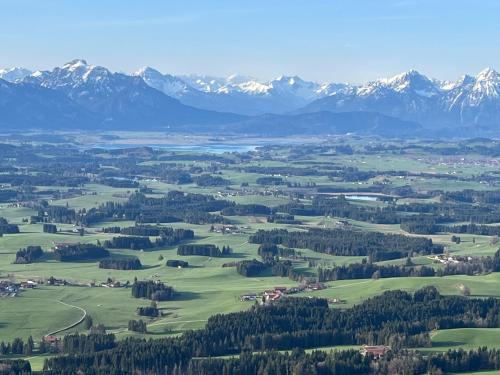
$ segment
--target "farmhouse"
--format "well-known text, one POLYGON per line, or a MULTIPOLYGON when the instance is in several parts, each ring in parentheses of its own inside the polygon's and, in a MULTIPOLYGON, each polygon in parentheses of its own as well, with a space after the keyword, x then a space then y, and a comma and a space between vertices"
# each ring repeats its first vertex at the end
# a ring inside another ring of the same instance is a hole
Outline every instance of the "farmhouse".
POLYGON ((26 280, 28 281, 22 281, 20 285, 22 289, 32 289, 36 287, 37 283, 35 281, 31 280, 26 280))
POLYGON ((469 256, 457 256, 444 254, 441 254, 437 255, 429 256, 428 258, 432 260, 436 263, 441 263, 445 265, 450 264, 454 264, 465 263, 469 262, 473 260, 473 258, 469 256))
POLYGON ((338 298, 329 298, 328 301, 329 303, 334 304, 342 304, 346 303, 346 300, 345 300, 338 298))
POLYGON ((109 279, 105 282, 101 283, 101 287, 114 288, 118 288, 122 286, 120 282, 118 281, 114 281, 110 279, 109 279))
POLYGON ((59 286, 64 286, 68 284, 66 280, 60 279, 55 278, 51 276, 51 277, 48 278, 46 282, 47 282, 48 285, 59 286))
POLYGON ((319 283, 320 282, 316 283, 312 283, 307 285, 307 290, 312 291, 314 291, 326 289, 326 285, 323 283, 319 283))
POLYGON ((71 244, 67 243, 59 243, 53 242, 53 250, 56 250, 64 248, 68 246, 69 245, 71 244))
POLYGON ((268 290, 263 293, 262 300, 262 304, 270 303, 279 300, 283 295, 283 293, 279 290, 268 290))
POLYGON ((245 294, 240 297, 240 301, 244 302, 245 301, 255 301, 257 299, 257 295, 255 294, 245 294))
POLYGON ((391 348, 387 346, 381 345, 374 346, 370 346, 364 345, 360 352, 362 355, 371 354, 376 358, 379 358, 383 356, 388 352, 392 349, 391 348))
POLYGON ((19 284, 16 284, 9 281, 0 281, 0 297, 15 297, 18 295, 19 291, 19 284))
POLYGON ((351 227, 351 224, 346 220, 339 220, 334 224, 339 228, 347 228, 351 227))
POLYGON ((57 347, 61 340, 60 338, 54 335, 44 335, 42 339, 43 343, 51 347, 57 347))

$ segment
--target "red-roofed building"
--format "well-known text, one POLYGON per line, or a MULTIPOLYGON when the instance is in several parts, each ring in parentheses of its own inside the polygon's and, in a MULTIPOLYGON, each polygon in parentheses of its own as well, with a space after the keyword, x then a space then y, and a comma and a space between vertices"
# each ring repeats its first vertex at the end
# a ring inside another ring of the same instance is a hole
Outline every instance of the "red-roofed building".
POLYGON ((372 354, 375 358, 379 358, 383 356, 388 352, 392 349, 391 348, 387 346, 381 345, 373 346, 369 346, 365 345, 361 350, 361 355, 372 354))
POLYGON ((44 338, 42 339, 45 344, 54 345, 56 345, 60 340, 61 339, 54 335, 47 335, 42 337, 44 338))

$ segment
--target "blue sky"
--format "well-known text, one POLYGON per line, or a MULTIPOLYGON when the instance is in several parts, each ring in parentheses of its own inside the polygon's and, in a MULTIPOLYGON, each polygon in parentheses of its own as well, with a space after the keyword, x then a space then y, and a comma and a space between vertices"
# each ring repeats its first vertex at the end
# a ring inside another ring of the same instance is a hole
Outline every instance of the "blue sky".
POLYGON ((199 73, 217 75, 242 74, 267 79, 283 74, 296 74, 308 79, 327 81, 362 82, 414 68, 432 77, 453 80, 463 73, 475 73, 487 66, 500 69, 500 0, 494 0, 252 0, 248 1, 194 0, 144 0, 140 1, 110 0, 0 0, 0 67, 19 66, 48 69, 75 58, 85 58, 89 63, 107 66, 113 70, 131 72, 146 64, 168 73, 199 73))

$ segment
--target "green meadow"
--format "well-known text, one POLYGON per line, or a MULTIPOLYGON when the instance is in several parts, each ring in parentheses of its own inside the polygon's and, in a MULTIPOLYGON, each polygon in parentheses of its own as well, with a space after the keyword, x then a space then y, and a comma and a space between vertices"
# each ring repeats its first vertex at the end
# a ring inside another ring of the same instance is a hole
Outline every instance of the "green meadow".
MULTIPOLYGON (((10 341, 16 337, 26 338, 31 335, 37 340, 51 332, 58 331, 80 320, 84 312, 92 317, 94 323, 102 324, 121 339, 132 335, 153 338, 179 334, 186 330, 202 328, 211 315, 235 312, 247 309, 255 302, 241 302, 239 296, 250 293, 259 293, 277 286, 292 287, 299 283, 290 279, 266 275, 246 278, 237 273, 235 267, 223 267, 224 264, 259 258, 257 245, 248 243, 248 236, 260 229, 284 228, 294 232, 312 228, 335 228, 342 217, 294 215, 300 224, 268 224, 266 216, 227 216, 228 221, 239 227, 238 233, 225 234, 213 232, 210 224, 199 225, 183 223, 160 224, 166 226, 192 229, 196 235, 192 243, 232 247, 234 253, 224 258, 177 255, 177 246, 155 248, 151 251, 111 249, 111 257, 138 257, 143 266, 140 270, 125 271, 100 269, 97 261, 59 262, 54 259, 52 249, 56 243, 102 243, 115 235, 103 233, 102 228, 112 226, 128 227, 135 225, 135 221, 103 221, 85 228, 85 236, 79 236, 74 225, 57 223, 58 234, 44 233, 42 224, 28 224, 30 216, 38 214, 32 208, 0 203, 0 216, 19 226, 20 234, 6 234, 0 238, 0 278, 4 280, 22 280, 33 279, 43 282, 50 277, 67 280, 74 285, 58 286, 40 285, 35 289, 22 291, 18 297, 0 298, 0 341, 10 341), (124 283, 139 280, 158 280, 174 287, 176 294, 175 300, 157 303, 163 315, 156 319, 141 318, 147 321, 148 334, 138 334, 127 331, 129 319, 139 319, 136 308, 149 305, 151 301, 132 298, 130 289, 100 287, 108 278, 124 283), (17 250, 31 245, 40 245, 45 251, 44 257, 37 262, 28 264, 13 264, 17 250), (188 268, 167 268, 166 261, 180 258, 190 263, 188 268)), ((275 207, 292 202, 310 204, 311 196, 306 186, 352 190, 380 184, 396 187, 410 185, 420 193, 430 190, 457 191, 465 189, 484 190, 499 189, 493 182, 475 181, 471 176, 491 171, 492 167, 475 154, 466 165, 451 161, 444 162, 437 154, 430 158, 417 149, 404 155, 387 154, 375 156, 359 154, 347 155, 325 154, 294 156, 289 149, 266 150, 266 156, 248 160, 244 166, 229 163, 214 169, 214 173, 230 181, 229 186, 199 186, 195 183, 179 185, 145 177, 137 179, 140 184, 149 188, 147 197, 160 197, 172 190, 179 190, 187 193, 206 194, 240 204, 258 204, 275 207), (242 167, 290 167, 324 171, 312 175, 283 176, 285 181, 297 187, 258 185, 257 178, 269 176, 265 173, 246 173, 242 167), (382 173, 363 182, 341 180, 327 175, 336 167, 354 167, 361 171, 403 171, 427 174, 420 177, 382 173), (444 178, 435 174, 443 174, 462 178, 444 178)), ((461 295, 460 286, 464 284, 469 288, 471 297, 500 297, 500 272, 474 276, 419 277, 344 280, 326 283, 327 289, 298 295, 341 299, 346 303, 332 304, 332 308, 348 308, 386 291, 398 289, 412 292, 432 284, 444 295, 461 295)), ((441 351, 460 348, 469 349, 481 346, 500 347, 500 331, 496 329, 457 329, 432 332, 432 348, 417 348, 423 351, 441 351)), ((80 187, 82 194, 60 199, 52 199, 47 203, 79 210, 93 208, 110 201, 125 202, 135 189, 110 187, 94 181, 80 187)), ((444 246, 452 255, 491 256, 499 249, 490 236, 462 234, 460 244, 451 242, 451 233, 423 235, 444 246)), ((328 255, 307 249, 295 249, 310 261, 293 260, 294 269, 308 277, 315 277, 318 265, 325 268, 361 262, 365 257, 328 255)), ((379 224, 348 219, 354 230, 411 235, 403 231, 399 224, 379 224)), ((184 151, 176 153, 183 168, 194 168, 193 176, 200 175, 199 168, 215 168, 209 160, 189 160, 196 153, 184 151)), ((417 203, 440 203, 440 196, 423 196, 399 199, 396 204, 417 203)), ((383 208, 390 204, 380 201, 348 201, 356 205, 383 208)), ((415 264, 439 267, 427 257, 417 256, 412 259, 415 264)), ((83 323, 57 334, 84 332, 83 323)), ((41 368, 44 357, 34 357, 29 359, 35 368, 41 368)), ((154 167, 166 163, 159 160, 148 160, 140 164, 154 167)), ((57 189, 66 193, 68 187, 38 186, 39 190, 57 189)), ((402 264, 406 259, 395 259, 380 264, 402 264)), ((364 146, 354 139, 352 143, 357 151, 364 146)), ((325 347, 320 350, 342 350, 342 347, 325 347)), ((136 141, 122 134, 131 145, 136 141)), ((113 157, 103 151, 105 158, 113 157)))

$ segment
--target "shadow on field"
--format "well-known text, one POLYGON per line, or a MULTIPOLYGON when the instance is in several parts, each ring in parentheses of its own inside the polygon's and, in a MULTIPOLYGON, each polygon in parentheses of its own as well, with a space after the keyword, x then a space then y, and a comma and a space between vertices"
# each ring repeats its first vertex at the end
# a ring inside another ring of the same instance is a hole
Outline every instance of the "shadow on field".
POLYGON ((147 270, 161 267, 161 265, 143 265, 141 269, 142 270, 147 270))
POLYGON ((233 253, 225 255, 222 257, 220 258, 231 258, 235 259, 244 258, 245 256, 244 254, 238 253, 233 253))
POLYGON ((174 335, 179 334, 185 332, 181 330, 173 330, 167 326, 162 330, 165 332, 158 331, 160 332, 152 332, 148 331, 147 334, 147 336, 165 336, 166 334, 170 335, 174 335))
POLYGON ((434 342, 432 343, 432 347, 447 347, 458 346, 462 346, 466 344, 465 342, 457 341, 444 341, 440 342, 434 342))
POLYGON ((201 298, 201 294, 200 293, 185 291, 181 291, 183 292, 176 292, 174 299, 174 301, 187 301, 201 298))

